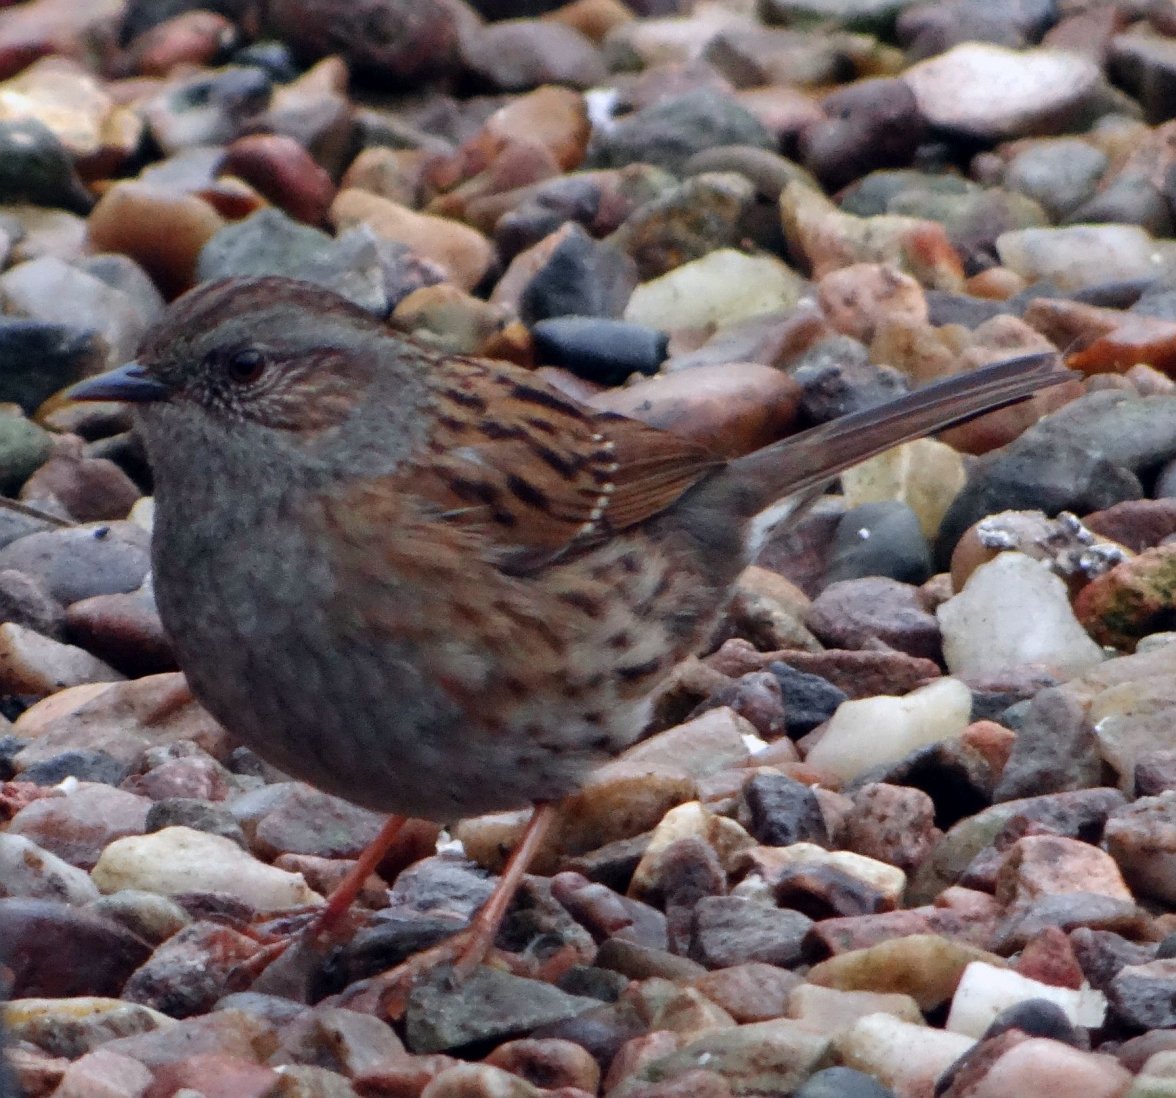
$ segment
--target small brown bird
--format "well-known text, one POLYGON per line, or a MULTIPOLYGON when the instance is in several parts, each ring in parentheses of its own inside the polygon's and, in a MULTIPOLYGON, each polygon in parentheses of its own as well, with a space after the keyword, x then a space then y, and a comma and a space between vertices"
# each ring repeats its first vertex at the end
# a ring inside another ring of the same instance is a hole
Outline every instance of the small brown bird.
MULTIPOLYGON (((372 809, 441 821, 560 799, 640 735, 659 683, 709 636, 749 555, 760 516, 781 498, 822 484, 847 467, 890 447, 1068 378, 1050 354, 1038 354, 976 370, 729 461, 640 422, 587 409, 524 369, 504 363, 440 354, 411 341, 335 294, 291 279, 257 278, 212 282, 180 298, 142 344, 137 362, 77 385, 73 399, 133 401, 155 479, 154 576, 159 610, 195 696, 225 727, 287 773, 372 809)), ((467 964, 479 960, 550 813, 541 811, 468 943, 467 964)), ((355 875, 361 883, 399 826, 392 820, 355 875)), ((333 917, 351 901, 340 894, 328 909, 333 917)))

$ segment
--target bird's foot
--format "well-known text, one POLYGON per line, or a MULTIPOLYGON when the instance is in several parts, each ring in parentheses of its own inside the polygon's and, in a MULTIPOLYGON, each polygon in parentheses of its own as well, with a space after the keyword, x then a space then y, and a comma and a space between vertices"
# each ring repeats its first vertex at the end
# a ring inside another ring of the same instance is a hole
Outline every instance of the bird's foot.
POLYGON ((437 982, 456 989, 482 964, 503 968, 517 975, 534 975, 533 962, 523 956, 496 949, 486 936, 485 927, 476 920, 469 927, 414 955, 392 969, 351 985, 334 1000, 337 1006, 372 1014, 394 1021, 402 1018, 407 1008, 409 997, 416 986, 424 982, 437 982))

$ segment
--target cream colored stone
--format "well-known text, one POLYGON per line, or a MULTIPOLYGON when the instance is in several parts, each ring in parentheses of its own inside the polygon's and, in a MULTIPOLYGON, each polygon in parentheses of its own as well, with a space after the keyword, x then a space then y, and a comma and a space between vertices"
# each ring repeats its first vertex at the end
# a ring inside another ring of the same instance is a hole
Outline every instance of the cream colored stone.
POLYGON ((785 1015, 802 1023, 817 1032, 836 1037, 854 1026, 861 1018, 874 1014, 883 1013, 914 1025, 925 1025, 922 1013, 913 997, 905 994, 841 990, 803 982, 790 993, 785 1015))
POLYGON ((778 260, 766 255, 750 256, 733 249, 718 249, 701 258, 681 265, 664 275, 638 286, 634 291, 625 310, 625 319, 665 330, 723 327, 756 315, 795 307, 806 286, 801 276, 778 260))
POLYGON ((951 673, 963 676, 993 674, 1029 663, 1045 664, 1066 675, 1080 674, 1104 660, 1104 654, 1075 618, 1065 583, 1040 563, 1019 552, 1004 552, 974 570, 960 593, 940 605, 936 612, 943 634, 944 659, 951 673))
POLYGON ((1094 1029, 1102 1027, 1107 1009, 1107 1000, 1103 994, 1087 986, 1077 989, 1056 986, 1026 977, 1010 969, 996 967, 976 960, 966 967, 956 990, 946 1025, 946 1029, 980 1039, 998 1014, 1012 1006, 1031 999, 1044 999, 1057 1005, 1074 1025, 1094 1029))
POLYGON ((0 689, 5 694, 28 695, 48 695, 64 688, 90 683, 122 681, 124 676, 83 649, 57 641, 13 622, 0 623, 0 689))
POLYGON ((968 688, 956 678, 943 678, 902 697, 880 696, 845 702, 837 709, 821 737, 805 758, 807 763, 848 782, 876 766, 898 761, 917 748, 962 735, 970 720, 972 696, 968 688))
POLYGON ((331 207, 330 217, 336 228, 342 230, 364 223, 379 237, 408 245, 416 254, 442 265, 454 284, 465 290, 472 290, 483 278, 494 259, 493 245, 472 227, 453 220, 421 213, 380 196, 352 188, 340 191, 331 207))
POLYGON ((919 439, 891 449, 844 472, 841 479, 846 506, 850 508, 866 503, 893 500, 905 502, 917 516, 923 534, 930 539, 937 534, 944 515, 966 483, 966 474, 962 455, 952 447, 933 439, 919 439))
POLYGON ((714 813, 696 800, 671 809, 665 815, 655 829, 631 880, 629 894, 638 898, 646 894, 653 880, 655 868, 661 855, 670 844, 681 838, 698 837, 705 841, 716 853, 725 871, 731 874, 740 854, 756 845, 755 840, 734 820, 714 813))
POLYGON ((189 892, 229 892, 260 912, 280 910, 321 901, 322 897, 307 886, 302 874, 282 871, 257 860, 228 838, 174 825, 148 835, 127 837, 111 843, 103 853, 91 874, 92 880, 103 893, 112 893, 129 887, 167 895, 189 892))
MULTIPOLYGON (((884 1013, 877 1013, 861 1019, 847 1032, 838 1037, 835 1043, 845 1065, 874 1076, 896 1094, 909 1098, 930 1098, 940 1075, 975 1043, 969 1037, 903 1021, 884 1013)), ((1004 1098, 1010 1094, 1026 1092, 1010 1091, 1004 1098)))

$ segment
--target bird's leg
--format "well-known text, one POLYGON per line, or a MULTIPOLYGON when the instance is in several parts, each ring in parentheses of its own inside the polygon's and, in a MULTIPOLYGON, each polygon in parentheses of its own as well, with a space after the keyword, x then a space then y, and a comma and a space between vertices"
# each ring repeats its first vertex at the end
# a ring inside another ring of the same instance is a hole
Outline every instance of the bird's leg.
POLYGON ((340 919, 347 913, 358 896, 368 878, 388 853, 408 821, 408 817, 393 815, 388 817, 375 837, 364 849, 353 867, 331 893, 325 905, 306 932, 309 938, 321 938, 330 934, 336 927, 340 919))
POLYGON ((512 852, 490 897, 480 909, 463 935, 462 949, 454 963, 454 977, 458 980, 465 979, 483 961, 494 942, 510 905, 519 889, 523 877, 549 832, 556 816, 555 806, 548 803, 536 805, 519 844, 512 852))
POLYGON ((482 963, 491 949, 507 911, 517 892, 528 867, 550 830, 556 816, 556 806, 544 802, 536 806, 519 843, 512 852, 491 895, 466 929, 415 955, 396 968, 354 986, 342 995, 339 1005, 397 1018, 402 1015, 413 984, 424 973, 444 965, 452 965, 451 977, 456 983, 464 980, 482 963))
POLYGON ((305 929, 295 937, 286 937, 265 947, 243 964, 234 975, 234 982, 247 983, 254 990, 287 994, 300 999, 307 998, 314 971, 318 970, 333 933, 353 904, 368 878, 388 853, 408 822, 408 817, 393 815, 386 820, 377 834, 364 849, 353 867, 331 893, 324 906, 305 929))

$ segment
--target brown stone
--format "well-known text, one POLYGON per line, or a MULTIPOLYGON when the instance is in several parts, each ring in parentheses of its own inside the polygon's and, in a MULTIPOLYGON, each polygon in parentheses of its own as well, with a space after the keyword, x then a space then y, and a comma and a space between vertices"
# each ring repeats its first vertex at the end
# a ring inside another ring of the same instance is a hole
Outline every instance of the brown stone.
POLYGON ((239 138, 227 147, 221 167, 222 173, 238 176, 295 219, 316 226, 324 222, 335 194, 335 187, 328 173, 318 164, 304 147, 291 137, 280 134, 251 134, 239 138))
POLYGON ((88 222, 89 241, 95 251, 123 252, 144 266, 166 296, 174 296, 191 287, 200 250, 225 222, 207 203, 192 195, 171 193, 154 186, 133 181, 121 181, 112 185, 103 195, 91 213, 88 222))

